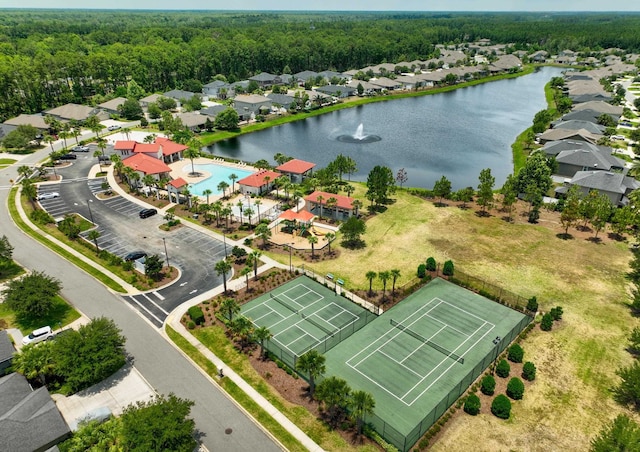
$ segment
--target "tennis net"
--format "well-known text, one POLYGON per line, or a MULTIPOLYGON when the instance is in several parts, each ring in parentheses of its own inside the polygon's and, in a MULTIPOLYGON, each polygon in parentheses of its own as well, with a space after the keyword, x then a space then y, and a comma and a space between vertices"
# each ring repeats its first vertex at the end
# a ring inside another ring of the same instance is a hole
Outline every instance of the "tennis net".
POLYGON ((304 313, 300 313, 301 317, 317 327, 326 333, 332 336, 333 336, 336 331, 334 330, 330 330, 327 328, 323 326, 314 320, 311 319, 311 316, 307 316, 306 317, 304 313))
POLYGON ((390 324, 395 327, 401 330, 415 338, 423 342, 427 345, 455 360, 464 365, 464 358, 463 358, 439 345, 422 336, 403 325, 392 319, 390 319, 390 324))
POLYGON ((292 311, 297 314, 298 312, 298 310, 285 303, 281 300, 280 299, 275 297, 272 293, 270 293, 270 297, 277 302, 286 308, 292 311))

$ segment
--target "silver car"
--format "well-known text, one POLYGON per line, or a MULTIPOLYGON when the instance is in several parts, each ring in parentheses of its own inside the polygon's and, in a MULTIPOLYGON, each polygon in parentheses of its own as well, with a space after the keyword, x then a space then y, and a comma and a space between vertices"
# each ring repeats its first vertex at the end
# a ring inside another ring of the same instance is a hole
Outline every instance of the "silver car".
POLYGON ((44 200, 57 198, 61 195, 57 192, 45 192, 37 195, 37 200, 44 200))

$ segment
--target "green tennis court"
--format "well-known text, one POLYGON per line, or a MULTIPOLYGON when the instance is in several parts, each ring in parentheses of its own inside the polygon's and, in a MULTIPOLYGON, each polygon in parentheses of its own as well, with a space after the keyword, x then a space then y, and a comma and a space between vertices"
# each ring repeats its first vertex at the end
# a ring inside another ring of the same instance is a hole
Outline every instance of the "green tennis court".
POLYGON ((364 390, 372 394, 376 401, 375 415, 368 418, 382 436, 401 450, 408 450, 490 364, 496 357, 530 321, 529 317, 441 279, 436 279, 403 301, 326 353, 327 363, 327 375, 335 375, 345 379, 354 390, 364 390))
POLYGON ((268 328, 273 336, 266 344, 267 349, 293 368, 298 357, 312 349, 324 353, 354 333, 377 316, 338 295, 332 290, 305 276, 301 276, 246 304, 241 308, 241 313, 252 321, 255 326, 268 328))

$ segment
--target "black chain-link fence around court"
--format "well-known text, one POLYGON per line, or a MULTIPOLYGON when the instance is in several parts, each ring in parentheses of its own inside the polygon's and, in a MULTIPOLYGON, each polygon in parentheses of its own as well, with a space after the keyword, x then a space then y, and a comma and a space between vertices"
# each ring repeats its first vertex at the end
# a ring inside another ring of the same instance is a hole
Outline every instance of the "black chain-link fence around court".
POLYGON ((505 349, 527 326, 533 319, 529 317, 523 317, 521 321, 512 328, 508 334, 504 336, 496 346, 495 351, 487 355, 444 397, 440 401, 423 419, 410 433, 406 434, 401 433, 375 414, 366 416, 365 421, 371 425, 385 440, 393 445, 403 452, 409 451, 427 431, 449 408, 467 389, 480 375, 483 371, 489 367, 505 349))

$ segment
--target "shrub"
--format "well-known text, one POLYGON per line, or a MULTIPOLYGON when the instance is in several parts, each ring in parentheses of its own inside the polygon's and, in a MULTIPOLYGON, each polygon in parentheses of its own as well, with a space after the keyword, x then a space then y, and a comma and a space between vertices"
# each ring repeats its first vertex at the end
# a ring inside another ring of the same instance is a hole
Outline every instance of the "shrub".
POLYGON ((496 369, 496 373, 499 377, 504 378, 508 377, 510 372, 510 366, 506 359, 502 359, 497 365, 496 369))
POLYGON ((525 362, 523 366, 522 376, 525 380, 529 381, 533 381, 535 379, 536 373, 536 368, 533 362, 525 362))
POLYGON ((553 323, 553 319, 550 313, 548 313, 543 315, 541 322, 540 327, 543 331, 551 331, 553 323))
POLYGON ((508 352, 508 360, 515 363, 521 363, 523 360, 524 351, 520 345, 518 344, 514 344, 509 347, 508 352))
POLYGON ((512 377, 508 383, 506 392, 509 397, 515 400, 519 400, 522 399, 525 389, 524 384, 521 379, 517 377, 512 377))
POLYGON ((467 398, 464 405, 464 411, 469 414, 474 416, 478 414, 480 410, 481 404, 480 400, 478 396, 474 394, 470 394, 467 398))
POLYGON ((204 323, 205 317, 204 319, 204 314, 202 310, 199 306, 193 306, 188 309, 188 313, 191 318, 195 324, 199 325, 203 323, 204 323))
POLYGON ((431 257, 429 257, 426 261, 426 270, 431 271, 435 271, 437 267, 436 261, 435 258, 431 257))
POLYGON ((491 412, 497 417, 503 419, 509 419, 510 415, 511 405, 509 398, 502 394, 499 394, 493 401, 491 407, 491 412))
POLYGON ((552 318, 554 321, 558 321, 562 319, 563 311, 562 307, 558 306, 554 308, 553 307, 550 311, 550 314, 552 318))
POLYGON ((443 275, 448 276, 453 276, 454 274, 454 265, 452 261, 450 260, 446 260, 443 266, 443 275))
POLYGON ((496 383, 494 377, 491 375, 485 375, 481 381, 481 392, 486 395, 490 396, 494 394, 496 383))
POLYGON ((191 330, 195 328, 195 323, 191 320, 187 322, 187 327, 190 331, 191 330))
POLYGON ((417 269, 417 277, 420 278, 424 278, 426 274, 426 268, 425 264, 420 264, 417 269))
POLYGON ((538 304, 536 296, 533 296, 528 300, 526 308, 529 311, 533 312, 537 312, 538 308, 538 304))

